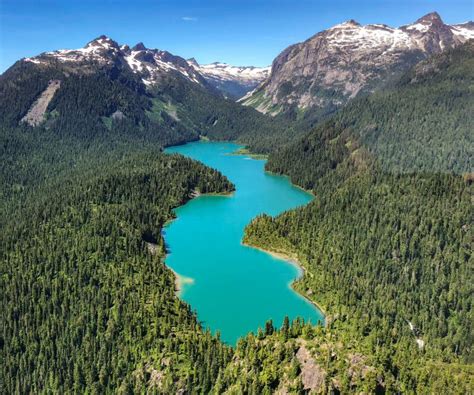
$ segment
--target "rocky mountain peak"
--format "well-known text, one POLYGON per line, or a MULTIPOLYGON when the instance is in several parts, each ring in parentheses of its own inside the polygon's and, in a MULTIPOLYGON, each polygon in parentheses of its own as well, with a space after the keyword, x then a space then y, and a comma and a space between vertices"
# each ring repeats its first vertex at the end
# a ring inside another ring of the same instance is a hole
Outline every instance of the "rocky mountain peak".
POLYGON ((247 67, 237 67, 220 62, 201 66, 193 57, 187 60, 164 50, 147 48, 141 41, 131 48, 127 45, 120 45, 104 34, 87 43, 83 48, 73 49, 65 49, 42 53, 37 56, 22 60, 42 66, 67 69, 67 73, 86 73, 95 72, 98 66, 114 68, 114 73, 124 70, 130 71, 134 74, 148 87, 154 86, 164 79, 165 75, 179 75, 192 82, 207 88, 217 89, 226 96, 236 99, 241 97, 261 83, 269 74, 269 68, 247 67))
POLYGON ((102 35, 86 44, 83 48, 75 49, 65 49, 42 53, 38 56, 23 59, 23 61, 45 66, 58 68, 66 67, 68 73, 89 73, 97 70, 97 66, 115 68, 114 72, 127 69, 137 75, 146 86, 151 86, 157 84, 165 74, 178 74, 190 81, 202 85, 206 84, 205 79, 182 58, 165 51, 154 49, 148 49, 141 41, 131 49, 128 45, 120 45, 109 37, 102 35))
POLYGON ((187 59, 187 62, 191 65, 195 67, 199 67, 199 63, 197 61, 194 57, 187 59))
POLYGON ((349 19, 351 20, 348 20, 342 23, 343 26, 361 26, 361 24, 353 19, 349 19))
POLYGON ((430 24, 444 24, 442 20, 440 15, 436 12, 431 12, 418 19, 415 23, 430 24))
POLYGON ((140 42, 138 43, 134 46, 132 48, 133 51, 143 51, 147 49, 143 43, 144 42, 140 42))
MULTIPOLYGON (((332 27, 327 30, 328 32, 332 31, 349 30, 356 29, 360 27, 362 25, 353 19, 351 19, 344 22, 338 24, 332 27)), ((314 37, 321 33, 321 32, 313 36, 314 37)))
POLYGON ((436 11, 431 13, 427 14, 420 18, 412 24, 400 27, 400 29, 411 33, 420 34, 425 34, 430 31, 433 32, 440 32, 449 35, 450 31, 450 26, 445 24, 442 20, 440 16, 436 11))
POLYGON ((106 49, 114 49, 119 50, 120 48, 117 42, 105 35, 102 35, 97 38, 93 40, 86 44, 85 48, 96 47, 100 47, 106 49))

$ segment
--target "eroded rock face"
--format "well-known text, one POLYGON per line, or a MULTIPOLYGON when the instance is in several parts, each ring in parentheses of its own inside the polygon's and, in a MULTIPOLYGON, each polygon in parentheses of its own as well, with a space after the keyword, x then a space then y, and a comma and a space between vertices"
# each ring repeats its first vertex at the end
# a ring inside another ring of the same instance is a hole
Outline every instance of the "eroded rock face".
POLYGON ((25 122, 31 126, 36 126, 42 123, 45 119, 45 115, 47 108, 49 104, 53 98, 56 92, 60 87, 62 81, 56 80, 51 80, 48 85, 46 89, 44 90, 33 104, 27 113, 22 119, 21 122, 25 122))
POLYGON ((460 44, 474 37, 474 27, 472 22, 458 25, 445 25, 437 13, 431 13, 419 19, 413 24, 396 28, 380 24, 362 25, 353 20, 337 25, 310 38, 304 42, 288 47, 274 60, 269 78, 258 88, 242 100, 244 104, 253 106, 263 112, 273 114, 293 108, 305 109, 311 107, 332 109, 343 104, 360 93, 373 91, 407 70, 419 61, 431 55, 460 44))

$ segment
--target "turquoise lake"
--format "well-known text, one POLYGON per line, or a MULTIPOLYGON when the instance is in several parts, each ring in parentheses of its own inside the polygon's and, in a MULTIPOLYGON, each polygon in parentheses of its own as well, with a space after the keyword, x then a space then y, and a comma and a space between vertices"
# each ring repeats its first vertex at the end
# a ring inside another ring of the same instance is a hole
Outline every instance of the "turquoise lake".
POLYGON ((165 263, 181 276, 193 280, 182 285, 180 296, 197 314, 199 321, 213 332, 220 331, 222 340, 235 346, 237 339, 252 331, 256 333, 259 327, 264 327, 266 321, 272 319, 275 326, 280 327, 286 315, 291 319, 300 317, 314 324, 323 319, 321 312, 291 288, 291 283, 301 275, 300 268, 290 263, 273 257, 267 253, 241 245, 245 226, 258 214, 265 213, 273 216, 292 208, 306 204, 312 200, 313 196, 292 185, 287 178, 269 174, 264 171, 265 160, 256 160, 242 155, 229 155, 241 147, 236 144, 224 142, 197 142, 165 149, 169 153, 178 153, 197 160, 220 171, 235 184, 236 192, 231 196, 200 196, 175 210, 177 218, 165 227, 164 236, 169 252, 165 263))

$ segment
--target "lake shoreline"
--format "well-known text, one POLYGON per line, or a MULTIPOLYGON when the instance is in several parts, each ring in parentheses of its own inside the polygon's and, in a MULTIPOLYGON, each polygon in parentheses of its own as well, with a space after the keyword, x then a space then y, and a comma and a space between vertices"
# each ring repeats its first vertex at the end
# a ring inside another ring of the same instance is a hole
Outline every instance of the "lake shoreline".
MULTIPOLYGON (((279 252, 268 250, 258 246, 248 244, 241 242, 242 245, 259 250, 270 255, 275 258, 285 261, 292 265, 296 266, 300 272, 300 275, 290 283, 290 286, 293 291, 311 304, 320 311, 323 316, 323 324, 326 325, 326 321, 327 313, 323 307, 307 295, 300 292, 295 286, 297 281, 302 278, 307 274, 307 271, 302 263, 298 259, 298 257, 294 254, 279 252)), ((271 175, 287 178, 292 186, 309 194, 316 198, 316 196, 313 190, 308 190, 298 185, 293 183, 291 179, 288 175, 276 173, 264 168, 264 172, 271 175)), ((268 159, 268 155, 263 158, 258 158, 259 154, 254 154, 246 148, 240 148, 231 155, 240 155, 247 156, 253 159, 268 159)))
POLYGON ((277 173, 271 171, 266 169, 264 169, 265 172, 271 175, 278 176, 288 179, 288 180, 292 186, 305 192, 311 195, 315 198, 317 197, 314 192, 313 190, 309 190, 302 187, 292 182, 291 177, 285 174, 277 173))
POLYGON ((326 320, 327 314, 324 308, 319 304, 315 301, 311 299, 308 295, 304 294, 295 288, 295 283, 302 278, 307 274, 307 270, 301 262, 300 262, 295 254, 291 254, 284 252, 279 252, 265 249, 261 247, 241 242, 242 245, 251 248, 258 250, 267 254, 277 259, 282 260, 298 268, 300 272, 299 276, 293 280, 290 284, 291 289, 297 294, 308 302, 320 311, 323 317, 323 325, 326 325, 326 320))
POLYGON ((213 196, 228 197, 232 197, 236 191, 235 192, 235 188, 233 191, 225 192, 215 192, 203 193, 196 190, 192 191, 191 195, 191 199, 185 202, 184 204, 177 207, 175 208, 181 207, 188 202, 193 199, 196 198, 203 196, 213 196))
POLYGON ((190 197, 177 206, 172 208, 172 217, 168 219, 163 223, 161 233, 163 229, 164 229, 174 221, 178 218, 177 217, 174 213, 174 209, 175 210, 181 207, 182 207, 192 200, 203 196, 226 197, 231 197, 236 193, 235 188, 234 190, 226 192, 216 192, 202 193, 198 191, 191 191, 190 197))
POLYGON ((181 275, 174 270, 172 268, 165 264, 166 268, 170 270, 173 274, 175 278, 175 292, 177 297, 180 297, 181 293, 183 289, 186 284, 192 284, 196 281, 192 278, 181 275))

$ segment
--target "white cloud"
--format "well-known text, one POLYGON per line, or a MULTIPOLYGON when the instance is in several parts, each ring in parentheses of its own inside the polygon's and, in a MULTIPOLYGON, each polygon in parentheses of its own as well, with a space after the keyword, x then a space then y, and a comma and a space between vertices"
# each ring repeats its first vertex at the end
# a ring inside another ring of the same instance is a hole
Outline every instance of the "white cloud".
POLYGON ((181 20, 189 22, 193 22, 198 20, 198 18, 196 17, 187 16, 183 16, 182 18, 181 16, 181 20))

